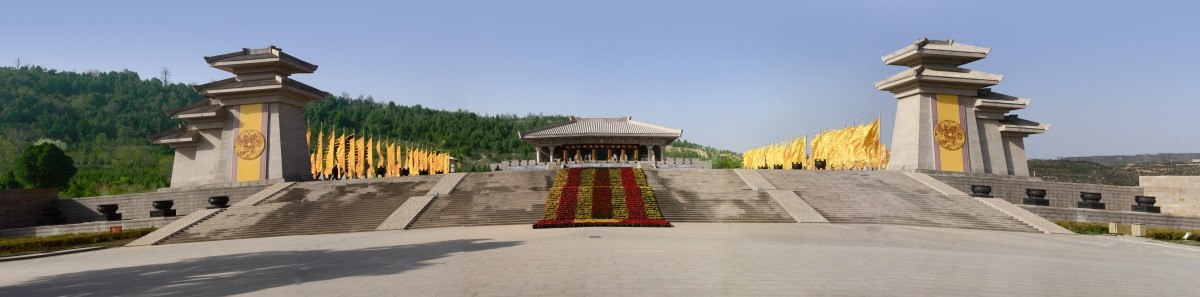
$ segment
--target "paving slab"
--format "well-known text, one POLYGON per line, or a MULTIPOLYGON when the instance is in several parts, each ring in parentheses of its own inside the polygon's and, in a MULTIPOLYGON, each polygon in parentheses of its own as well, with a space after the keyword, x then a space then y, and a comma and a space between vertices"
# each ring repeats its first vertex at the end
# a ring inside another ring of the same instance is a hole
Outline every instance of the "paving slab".
POLYGON ((276 296, 507 296, 618 295, 863 296, 1188 296, 1200 289, 1195 268, 1200 266, 1200 252, 1110 236, 1071 236, 1037 233, 910 226, 850 224, 768 224, 677 223, 671 228, 629 228, 607 227, 545 229, 533 230, 527 225, 441 228, 259 238, 169 245, 113 248, 91 252, 0 263, 0 296, 119 295, 174 295, 197 296, 237 295, 276 296))

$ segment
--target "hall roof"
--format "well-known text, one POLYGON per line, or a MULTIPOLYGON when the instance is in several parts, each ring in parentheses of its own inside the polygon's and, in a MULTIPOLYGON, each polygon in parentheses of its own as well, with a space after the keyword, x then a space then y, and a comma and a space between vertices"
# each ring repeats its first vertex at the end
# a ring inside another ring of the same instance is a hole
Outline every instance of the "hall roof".
POLYGON ((631 117, 617 118, 578 118, 572 117, 569 121, 557 124, 519 132, 521 139, 540 138, 574 137, 579 136, 631 136, 654 137, 666 137, 677 138, 681 136, 682 130, 663 127, 631 120, 631 117))

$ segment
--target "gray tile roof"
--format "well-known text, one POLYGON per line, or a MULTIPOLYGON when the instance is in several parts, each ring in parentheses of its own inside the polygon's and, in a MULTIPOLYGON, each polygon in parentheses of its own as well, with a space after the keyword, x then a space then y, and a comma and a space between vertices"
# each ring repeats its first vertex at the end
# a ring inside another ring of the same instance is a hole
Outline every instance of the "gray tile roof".
POLYGON ((623 118, 572 118, 567 122, 520 132, 520 138, 545 138, 579 136, 643 136, 672 137, 677 138, 681 136, 682 130, 663 127, 631 120, 630 116, 623 118))

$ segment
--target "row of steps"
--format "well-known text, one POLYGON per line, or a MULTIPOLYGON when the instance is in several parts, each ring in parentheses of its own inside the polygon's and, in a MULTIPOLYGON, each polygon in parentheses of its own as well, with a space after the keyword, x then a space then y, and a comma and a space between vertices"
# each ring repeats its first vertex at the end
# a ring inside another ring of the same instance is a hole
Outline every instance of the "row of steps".
POLYGON ((972 198, 946 196, 908 176, 901 172, 881 171, 799 171, 759 170, 761 174, 778 188, 793 191, 832 223, 857 223, 906 225, 1034 232, 1041 231, 972 198))
POLYGON ((449 195, 442 195, 434 199, 409 227, 410 229, 467 226, 526 224, 531 225, 541 219, 546 201, 556 173, 552 170, 539 171, 507 171, 469 174, 463 180, 449 195))
POLYGON ((673 169, 675 170, 646 170, 647 182, 654 192, 663 218, 673 222, 719 222, 742 223, 792 223, 796 221, 779 204, 765 192, 754 191, 731 170, 673 169))
POLYGON ((254 206, 232 207, 165 240, 161 244, 167 244, 243 238, 373 231, 389 216, 410 197, 425 195, 441 176, 418 176, 367 180, 331 181, 298 183, 294 186, 254 206))

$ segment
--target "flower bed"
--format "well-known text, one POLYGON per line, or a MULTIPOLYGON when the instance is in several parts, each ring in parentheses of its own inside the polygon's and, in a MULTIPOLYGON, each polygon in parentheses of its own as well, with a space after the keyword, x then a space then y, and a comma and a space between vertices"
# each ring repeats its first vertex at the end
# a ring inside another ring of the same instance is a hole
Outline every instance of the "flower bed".
POLYGON ((663 219, 656 203, 652 189, 646 185, 645 176, 642 170, 637 168, 571 168, 559 170, 548 197, 542 220, 534 224, 532 228, 602 226, 670 227, 670 223, 663 219))

